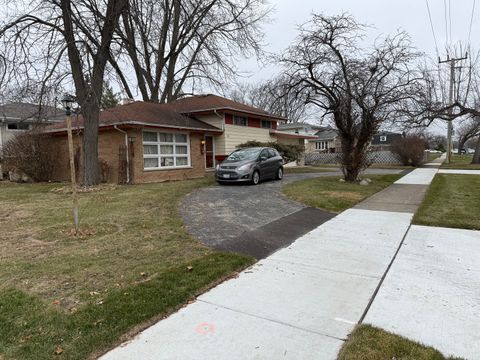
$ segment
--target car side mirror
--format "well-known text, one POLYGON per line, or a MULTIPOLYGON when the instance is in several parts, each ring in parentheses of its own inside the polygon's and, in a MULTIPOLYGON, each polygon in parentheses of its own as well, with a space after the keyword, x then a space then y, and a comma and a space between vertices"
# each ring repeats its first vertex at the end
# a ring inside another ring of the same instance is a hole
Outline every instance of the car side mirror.
POLYGON ((263 161, 267 160, 267 156, 263 155, 261 157, 260 155, 260 160, 263 161))

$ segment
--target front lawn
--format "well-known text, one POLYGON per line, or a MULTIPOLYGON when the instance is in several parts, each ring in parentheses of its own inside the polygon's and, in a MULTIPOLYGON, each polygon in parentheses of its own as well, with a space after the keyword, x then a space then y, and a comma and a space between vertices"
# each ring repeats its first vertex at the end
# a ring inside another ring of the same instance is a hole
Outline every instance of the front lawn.
POLYGON ((341 170, 336 166, 334 167, 332 166, 328 167, 314 166, 300 166, 298 167, 285 167, 284 170, 285 174, 289 174, 310 173, 331 172, 337 172, 341 170))
POLYGON ((473 229, 480 230, 480 175, 437 174, 429 188, 422 204, 414 216, 413 223, 421 225, 458 228, 473 229))
POLYGON ((51 359, 56 353, 61 353, 58 358, 81 359, 100 354, 118 343, 124 334, 137 331, 177 309, 212 285, 252 263, 253 259, 244 256, 218 253, 204 246, 186 232, 178 212, 178 204, 183 196, 195 189, 210 184, 211 180, 200 180, 132 186, 106 186, 99 191, 80 193, 80 209, 81 235, 76 237, 71 232, 71 195, 62 191, 52 191, 62 186, 58 184, 16 184, 0 183, 0 358, 35 359, 51 359))
POLYGON ((372 175, 366 176, 373 181, 367 186, 363 186, 358 184, 339 182, 340 177, 322 177, 294 182, 286 185, 283 189, 284 194, 294 200, 310 206, 334 212, 340 212, 351 207, 370 196, 390 185, 404 175, 398 174, 391 174, 387 175, 372 175))
POLYGON ((453 358, 444 356, 438 351, 430 347, 427 347, 407 339, 368 325, 363 325, 356 328, 356 330, 349 336, 348 340, 343 346, 340 352, 337 360, 436 360, 456 360, 453 358))
POLYGON ((480 165, 478 164, 471 164, 472 158, 473 160, 473 155, 458 155, 454 154, 456 155, 452 155, 450 164, 443 163, 442 168, 451 169, 469 169, 473 170, 475 169, 480 170, 480 165))

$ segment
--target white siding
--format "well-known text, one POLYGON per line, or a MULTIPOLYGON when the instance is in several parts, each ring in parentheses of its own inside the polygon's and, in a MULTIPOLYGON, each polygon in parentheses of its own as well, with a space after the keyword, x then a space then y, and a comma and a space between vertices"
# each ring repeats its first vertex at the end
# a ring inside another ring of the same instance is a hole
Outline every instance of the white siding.
POLYGON ((231 152, 235 150, 237 145, 244 143, 248 141, 252 141, 267 142, 276 141, 276 138, 270 136, 270 130, 266 129, 250 127, 238 126, 226 124, 225 127, 225 148, 226 154, 231 152))

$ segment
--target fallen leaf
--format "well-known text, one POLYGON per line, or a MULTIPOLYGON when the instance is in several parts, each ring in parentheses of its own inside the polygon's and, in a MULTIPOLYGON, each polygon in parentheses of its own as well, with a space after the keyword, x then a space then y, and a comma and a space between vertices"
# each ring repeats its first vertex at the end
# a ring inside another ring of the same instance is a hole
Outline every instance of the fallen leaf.
POLYGON ((193 267, 192 266, 188 266, 187 269, 188 271, 192 271, 193 269, 193 267))
POLYGON ((52 304, 55 305, 60 305, 61 304, 60 300, 54 300, 52 304))
POLYGON ((58 346, 57 346, 55 350, 55 355, 60 355, 64 352, 63 351, 62 347, 58 346))

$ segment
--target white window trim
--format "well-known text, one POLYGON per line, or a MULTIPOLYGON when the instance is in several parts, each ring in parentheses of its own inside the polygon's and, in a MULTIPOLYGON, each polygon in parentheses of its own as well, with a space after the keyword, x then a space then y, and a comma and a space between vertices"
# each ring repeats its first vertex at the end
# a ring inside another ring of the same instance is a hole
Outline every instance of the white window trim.
POLYGON ((232 118, 232 124, 236 126, 246 127, 250 126, 248 125, 249 121, 249 118, 247 116, 243 116, 233 115, 232 118), (235 124, 235 118, 244 118, 246 122, 245 121, 245 125, 241 125, 235 124))
POLYGON ((8 125, 12 123, 17 123, 18 125, 18 122, 12 122, 8 123, 8 121, 5 125, 5 128, 7 132, 25 132, 31 130, 31 124, 27 123, 28 127, 28 129, 10 129, 9 130, 8 125))
POLYGON ((320 151, 327 150, 328 150, 328 141, 317 141, 315 144, 315 149, 320 151))
POLYGON ((386 142, 387 140, 387 136, 383 135, 384 136, 380 136, 380 142, 386 142))
POLYGON ((191 163, 190 134, 188 133, 167 131, 143 130, 142 135, 142 150, 143 156, 142 160, 149 158, 153 158, 158 159, 159 163, 159 167, 145 167, 145 162, 143 166, 145 171, 171 170, 192 168, 191 163), (173 157, 175 163, 177 157, 187 157, 188 165, 174 166, 160 166, 162 157, 165 158, 169 157, 173 157), (157 142, 145 141, 143 139, 143 132, 157 133, 157 142), (173 134, 173 142, 159 142, 159 133, 164 133, 173 134), (143 146, 146 145, 156 145, 158 149, 158 154, 145 154, 143 146), (160 145, 173 145, 173 154, 160 154, 160 145), (187 136, 187 143, 177 143, 175 140, 175 134, 182 134, 187 136), (176 146, 184 146, 187 145, 187 154, 176 154, 176 146))

